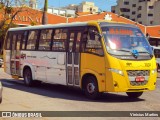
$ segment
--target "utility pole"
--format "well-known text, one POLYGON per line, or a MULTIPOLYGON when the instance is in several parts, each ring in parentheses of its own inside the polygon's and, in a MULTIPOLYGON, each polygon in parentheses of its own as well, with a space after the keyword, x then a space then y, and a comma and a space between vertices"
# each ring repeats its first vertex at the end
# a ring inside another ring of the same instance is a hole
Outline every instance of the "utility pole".
POLYGON ((45 0, 44 7, 44 9, 42 19, 42 23, 43 25, 48 24, 48 18, 47 14, 48 6, 48 0, 45 0))

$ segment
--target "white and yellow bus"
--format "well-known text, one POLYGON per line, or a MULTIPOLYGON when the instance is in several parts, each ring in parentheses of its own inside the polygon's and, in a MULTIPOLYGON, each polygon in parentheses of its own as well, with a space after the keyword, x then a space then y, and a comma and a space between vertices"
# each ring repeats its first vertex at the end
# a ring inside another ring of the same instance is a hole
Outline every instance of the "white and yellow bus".
POLYGON ((26 85, 30 86, 37 80, 48 83, 78 87, 83 90, 88 98, 94 99, 98 97, 101 92, 126 92, 129 97, 136 98, 142 95, 144 91, 154 90, 156 85, 156 79, 157 75, 155 58, 148 42, 140 29, 135 26, 127 24, 101 21, 88 21, 90 22, 50 25, 46 25, 27 27, 9 29, 6 37, 4 49, 4 68, 5 72, 19 78, 23 77, 26 85))

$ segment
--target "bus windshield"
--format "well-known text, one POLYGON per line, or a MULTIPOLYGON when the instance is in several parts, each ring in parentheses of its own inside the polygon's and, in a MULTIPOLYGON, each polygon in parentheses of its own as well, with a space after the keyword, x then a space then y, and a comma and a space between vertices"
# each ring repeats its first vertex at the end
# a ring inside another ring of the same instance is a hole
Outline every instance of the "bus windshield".
POLYGON ((102 27, 102 31, 105 39, 106 46, 108 53, 112 54, 113 55, 124 55, 122 56, 128 55, 132 55, 133 51, 135 51, 140 55, 153 55, 152 50, 148 42, 145 38, 143 34, 139 29, 130 27, 114 26, 110 27, 102 27))

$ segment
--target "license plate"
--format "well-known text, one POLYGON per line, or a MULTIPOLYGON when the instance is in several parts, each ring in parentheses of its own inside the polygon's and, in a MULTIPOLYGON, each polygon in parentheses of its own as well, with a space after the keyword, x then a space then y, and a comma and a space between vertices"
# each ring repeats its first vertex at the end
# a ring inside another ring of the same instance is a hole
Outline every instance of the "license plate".
POLYGON ((135 79, 136 82, 144 82, 145 80, 146 79, 142 76, 137 76, 135 79))

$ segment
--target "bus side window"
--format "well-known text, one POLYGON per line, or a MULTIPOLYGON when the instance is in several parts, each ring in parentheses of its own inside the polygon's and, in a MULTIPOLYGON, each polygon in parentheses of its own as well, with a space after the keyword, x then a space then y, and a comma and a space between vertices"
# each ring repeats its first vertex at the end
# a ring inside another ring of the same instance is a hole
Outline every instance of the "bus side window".
POLYGON ((36 46, 36 41, 38 37, 38 30, 34 30, 36 31, 29 31, 29 35, 27 43, 27 50, 35 50, 36 46))
POLYGON ((47 29, 45 30, 41 30, 40 38, 39 41, 39 45, 38 50, 45 50, 43 51, 47 50, 46 51, 49 50, 50 50, 51 41, 52 33, 53 30, 51 29, 47 29))
POLYGON ((27 49, 26 48, 26 43, 28 35, 28 31, 25 31, 23 35, 21 48, 23 50, 27 49))
POLYGON ((96 27, 90 27, 88 31, 86 43, 85 50, 85 52, 88 52, 100 55, 103 55, 103 51, 102 46, 100 39, 100 35, 99 37, 96 33, 98 33, 98 31, 96 27))
POLYGON ((67 35, 67 31, 69 30, 65 29, 56 29, 53 37, 53 41, 52 50, 55 51, 65 51, 66 49, 66 45, 67 35))

